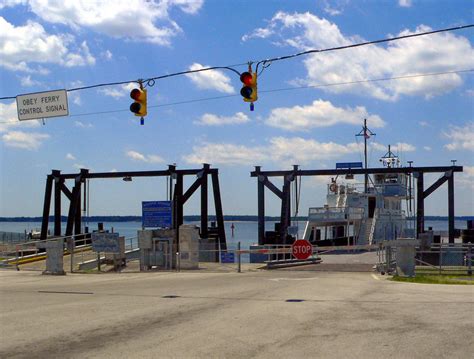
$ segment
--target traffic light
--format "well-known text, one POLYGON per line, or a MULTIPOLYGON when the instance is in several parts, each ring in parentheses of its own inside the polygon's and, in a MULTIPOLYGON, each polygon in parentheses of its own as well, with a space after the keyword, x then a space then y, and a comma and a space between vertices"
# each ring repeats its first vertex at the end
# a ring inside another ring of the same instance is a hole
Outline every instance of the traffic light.
POLYGON ((240 79, 243 84, 243 86, 240 92, 243 97, 243 101, 251 103, 251 109, 253 112, 253 102, 258 101, 257 86, 257 74, 249 69, 249 71, 241 73, 240 79))
POLYGON ((137 87, 130 92, 130 96, 134 101, 135 102, 130 105, 130 111, 134 113, 136 117, 137 116, 142 118, 141 120, 141 124, 145 123, 144 122, 143 117, 147 116, 147 90, 143 88, 138 89, 137 87))

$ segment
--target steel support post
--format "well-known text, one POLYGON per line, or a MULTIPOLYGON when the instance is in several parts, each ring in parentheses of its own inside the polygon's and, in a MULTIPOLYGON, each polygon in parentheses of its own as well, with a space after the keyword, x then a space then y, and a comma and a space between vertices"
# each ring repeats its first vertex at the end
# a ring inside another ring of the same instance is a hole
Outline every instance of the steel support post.
POLYGON ((201 185, 201 238, 208 238, 208 174, 209 164, 203 164, 203 173, 201 185))
POLYGON ((177 174, 174 192, 174 216, 173 220, 176 233, 177 252, 179 252, 179 227, 183 222, 183 205, 182 201, 183 193, 183 174, 177 174))
POLYGON ((69 207, 67 222, 65 235, 68 236, 72 235, 73 231, 74 224, 77 207, 77 201, 80 201, 80 191, 79 187, 76 185, 73 187, 71 199, 69 207))
POLYGON ((49 219, 51 200, 53 181, 53 175, 48 175, 47 177, 46 184, 44 201, 43 212, 42 222, 41 233, 41 240, 45 240, 47 238, 49 219))
POLYGON ((448 179, 448 221, 449 239, 449 243, 454 243, 455 231, 455 219, 454 198, 454 171, 448 179))
POLYGON ((259 175, 258 180, 258 186, 257 190, 258 200, 258 245, 265 245, 265 194, 264 177, 259 175))
POLYGON ((54 236, 61 236, 61 195, 62 191, 61 188, 64 181, 60 176, 60 170, 53 170, 52 172, 54 179, 54 236))
POLYGON ((216 219, 218 228, 218 232, 220 245, 220 250, 227 250, 226 238, 224 225, 224 221, 222 205, 221 198, 219 182, 218 172, 216 171, 212 173, 212 178, 213 192, 215 205, 216 219))
POLYGON ((286 239, 287 231, 289 223, 289 219, 288 217, 289 211, 288 211, 290 204, 289 198, 290 186, 290 181, 286 175, 284 178, 284 183, 282 192, 283 192, 281 208, 280 225, 280 244, 286 244, 286 239))
POLYGON ((419 234, 424 233, 424 176, 423 172, 418 172, 416 173, 417 177, 417 236, 418 238, 419 234))
POLYGON ((78 197, 79 197, 76 203, 76 209, 74 219, 74 234, 76 235, 81 234, 81 230, 82 220, 81 215, 82 217, 81 210, 81 192, 82 186, 80 181, 79 183, 75 185, 78 186, 78 197))

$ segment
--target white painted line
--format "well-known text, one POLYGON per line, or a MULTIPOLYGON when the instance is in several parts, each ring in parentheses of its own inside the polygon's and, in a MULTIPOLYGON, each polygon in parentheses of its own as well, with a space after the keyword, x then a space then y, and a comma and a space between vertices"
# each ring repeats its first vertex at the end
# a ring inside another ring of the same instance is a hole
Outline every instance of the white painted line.
POLYGON ((280 281, 302 281, 315 280, 320 278, 318 277, 300 278, 288 278, 282 277, 284 278, 272 278, 267 280, 279 282, 280 281))
POLYGON ((372 277, 376 280, 380 281, 380 278, 374 274, 371 274, 372 277))

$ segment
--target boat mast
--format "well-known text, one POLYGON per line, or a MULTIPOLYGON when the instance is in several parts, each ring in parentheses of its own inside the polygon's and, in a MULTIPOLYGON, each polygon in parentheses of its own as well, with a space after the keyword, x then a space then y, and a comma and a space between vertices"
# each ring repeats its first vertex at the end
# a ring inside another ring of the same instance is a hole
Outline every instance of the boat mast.
MULTIPOLYGON (((364 138, 364 157, 365 161, 364 166, 367 171, 368 165, 367 142, 367 140, 373 135, 377 135, 369 130, 367 126, 367 119, 364 119, 364 124, 363 129, 355 136, 363 136, 364 138)), ((368 173, 365 173, 365 177, 364 188, 365 193, 368 193, 368 183, 369 177, 368 173)))

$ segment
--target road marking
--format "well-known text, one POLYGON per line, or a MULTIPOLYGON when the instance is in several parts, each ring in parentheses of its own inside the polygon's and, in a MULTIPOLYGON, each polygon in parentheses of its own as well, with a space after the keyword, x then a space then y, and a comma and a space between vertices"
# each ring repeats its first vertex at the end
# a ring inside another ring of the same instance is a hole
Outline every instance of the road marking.
POLYGON ((277 281, 275 282, 282 281, 303 281, 310 280, 319 279, 318 277, 302 278, 288 278, 282 277, 284 278, 275 278, 267 279, 271 281, 277 281))
POLYGON ((380 281, 380 278, 374 274, 371 274, 372 277, 376 280, 380 281))
POLYGON ((95 293, 91 292, 84 292, 66 291, 54 291, 41 290, 37 291, 40 293, 57 294, 82 294, 91 295, 95 293))

